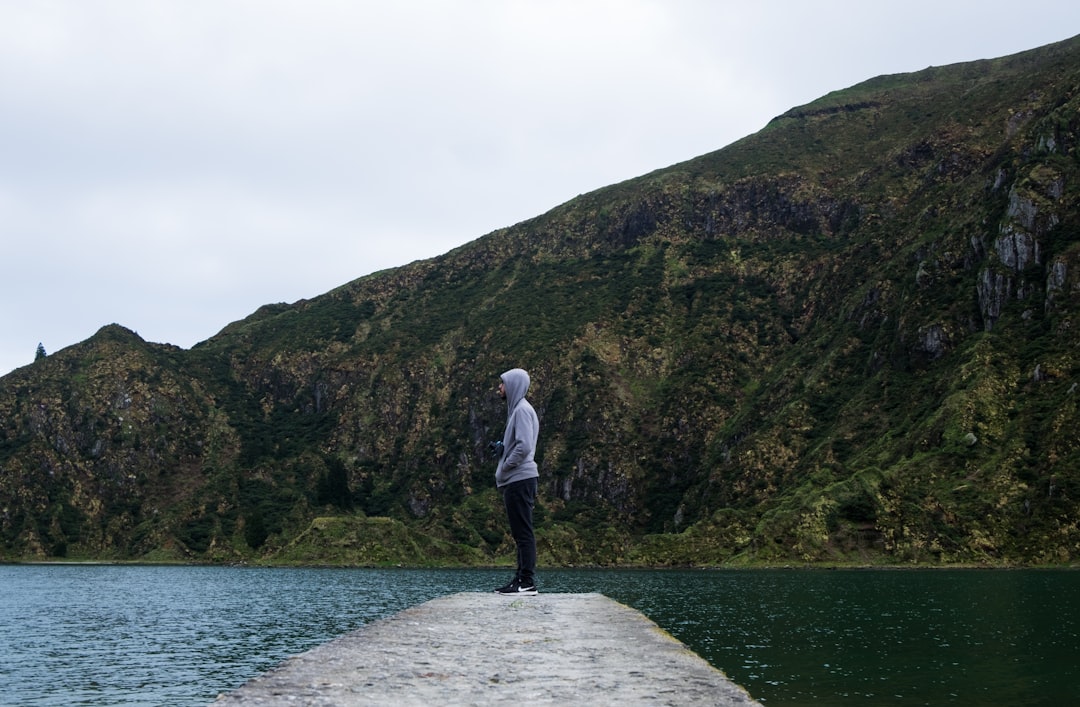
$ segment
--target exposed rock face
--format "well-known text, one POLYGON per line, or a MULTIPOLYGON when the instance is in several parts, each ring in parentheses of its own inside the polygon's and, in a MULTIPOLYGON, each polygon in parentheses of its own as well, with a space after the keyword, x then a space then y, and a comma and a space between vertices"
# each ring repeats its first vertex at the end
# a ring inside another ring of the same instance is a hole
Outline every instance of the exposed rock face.
MULTIPOLYGON (((1044 264, 1042 240, 1062 222, 1058 210, 1064 191, 1064 181, 1056 176, 1045 187, 1044 197, 1050 197, 1049 206, 1045 213, 1041 210, 1033 194, 1023 194, 1014 186, 1009 195, 1008 207, 993 246, 996 262, 989 263, 982 272, 978 285, 978 297, 985 328, 989 332, 1010 299, 1027 300, 1038 296, 1038 292, 1061 288, 1053 283, 1059 278, 1063 279, 1066 270, 1063 263, 1056 263, 1047 274, 1040 269, 1044 264)), ((1041 176, 1044 180, 1047 169, 1039 163, 1025 177, 1033 181, 1041 176)))

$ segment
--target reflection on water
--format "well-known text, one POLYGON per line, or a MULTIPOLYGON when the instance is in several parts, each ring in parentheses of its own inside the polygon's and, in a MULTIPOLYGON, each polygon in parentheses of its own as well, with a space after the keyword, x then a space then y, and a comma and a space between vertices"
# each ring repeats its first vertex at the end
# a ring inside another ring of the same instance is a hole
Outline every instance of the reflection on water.
MULTIPOLYGON (((557 570, 542 573, 542 592, 600 592, 643 612, 769 705, 837 705, 862 704, 1053 705, 1073 703, 1080 695, 1080 571, 824 571, 711 571, 557 570)), ((53 565, 47 566, 0 566, 0 684, 4 685, 0 702, 24 705, 201 705, 290 656, 367 623, 432 598, 459 591, 486 591, 505 582, 505 570, 363 570, 53 565)))

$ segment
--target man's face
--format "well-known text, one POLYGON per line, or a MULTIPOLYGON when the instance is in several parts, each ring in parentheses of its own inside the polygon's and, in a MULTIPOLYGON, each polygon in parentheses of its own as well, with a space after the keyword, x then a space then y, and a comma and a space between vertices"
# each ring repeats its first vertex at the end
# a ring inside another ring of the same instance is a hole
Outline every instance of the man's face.
POLYGON ((499 397, 505 400, 506 398, 506 394, 505 387, 504 383, 500 381, 498 387, 498 391, 499 397))

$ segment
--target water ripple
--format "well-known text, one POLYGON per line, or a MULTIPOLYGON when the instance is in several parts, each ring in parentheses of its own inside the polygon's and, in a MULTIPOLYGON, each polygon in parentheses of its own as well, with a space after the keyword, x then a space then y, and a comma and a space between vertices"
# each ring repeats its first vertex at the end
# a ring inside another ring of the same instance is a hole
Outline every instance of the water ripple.
MULTIPOLYGON (((940 704, 975 705, 1051 705, 1076 703, 1080 690, 1080 571, 703 571, 561 570, 542 573, 542 591, 599 592, 640 610, 769 705, 940 704)), ((429 599, 459 591, 487 590, 506 581, 505 571, 483 570, 258 569, 252 568, 65 565, 0 566, 0 702, 31 706, 78 705, 202 705, 287 658, 360 626, 429 599)))

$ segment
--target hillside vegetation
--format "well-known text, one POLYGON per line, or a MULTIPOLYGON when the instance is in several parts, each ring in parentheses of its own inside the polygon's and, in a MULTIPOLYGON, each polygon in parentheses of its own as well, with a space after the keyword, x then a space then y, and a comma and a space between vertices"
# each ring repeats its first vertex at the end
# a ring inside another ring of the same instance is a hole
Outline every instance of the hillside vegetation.
POLYGON ((539 540, 541 564, 702 565, 769 563, 1062 564, 1080 558, 1080 38, 1016 55, 872 79, 782 114, 761 131, 716 152, 578 197, 534 219, 494 232, 444 255, 357 279, 312 300, 266 306, 189 350, 146 342, 118 324, 0 379, 0 560, 40 558, 353 564, 481 564, 511 560, 513 553, 484 446, 501 435, 506 409, 495 393, 499 372, 520 365, 534 377, 530 397, 541 418, 539 540))

